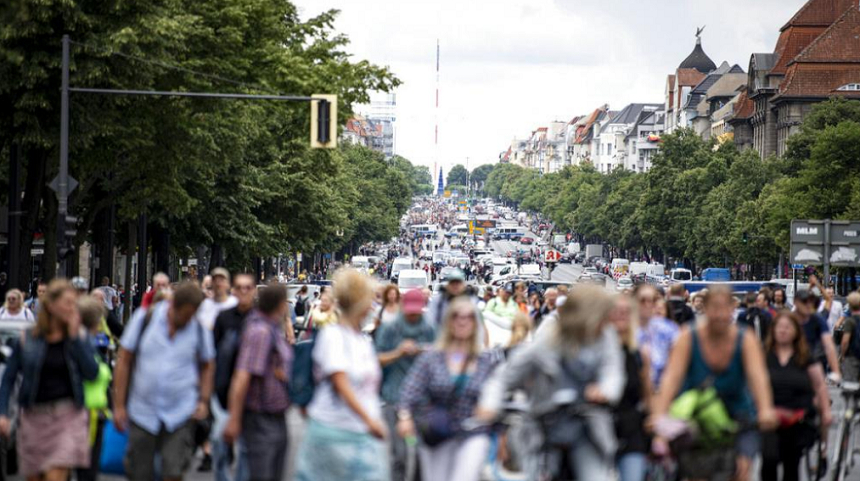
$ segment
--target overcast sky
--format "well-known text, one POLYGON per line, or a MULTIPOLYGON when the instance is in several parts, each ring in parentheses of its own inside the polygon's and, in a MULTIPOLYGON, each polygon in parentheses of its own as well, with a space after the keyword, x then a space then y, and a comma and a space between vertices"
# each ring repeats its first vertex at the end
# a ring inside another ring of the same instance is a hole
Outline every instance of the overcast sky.
POLYGON ((434 137, 435 48, 437 36, 441 45, 441 69, 439 123, 439 159, 445 170, 468 159, 470 169, 480 164, 495 162, 513 138, 527 137, 531 131, 554 120, 568 121, 575 116, 586 114, 605 102, 615 111, 632 102, 664 102, 665 79, 694 48, 696 26, 708 25, 703 34, 703 49, 718 64, 725 60, 746 70, 751 52, 772 52, 781 27, 807 0, 552 0, 295 0, 304 19, 331 8, 342 10, 335 27, 350 38, 353 56, 390 67, 404 83, 397 90, 396 152, 416 163, 432 166, 435 160, 434 137))

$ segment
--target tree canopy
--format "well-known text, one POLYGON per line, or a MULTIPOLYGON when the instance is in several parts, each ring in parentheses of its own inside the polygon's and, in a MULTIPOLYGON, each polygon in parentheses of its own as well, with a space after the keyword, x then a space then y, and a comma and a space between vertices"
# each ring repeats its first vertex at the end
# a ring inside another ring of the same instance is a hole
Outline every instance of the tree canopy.
MULTIPOLYGON (((217 248, 234 268, 247 268, 249 259, 297 250, 334 249, 348 244, 392 235, 392 227, 412 192, 426 192, 427 179, 402 157, 389 164, 360 148, 346 148, 334 151, 313 151, 308 147, 309 104, 288 102, 109 96, 75 93, 71 94, 70 173, 81 183, 71 200, 71 211, 80 218, 76 243, 100 241, 107 226, 98 220, 115 206, 118 224, 114 229, 122 238, 139 214, 146 213, 151 226, 168 233, 172 252, 181 255, 199 245, 217 248)), ((158 0, 147 2, 85 2, 78 0, 13 0, 0 6, 5 32, 0 38, 0 145, 4 161, 15 144, 22 150, 24 187, 21 258, 29 259, 33 236, 44 235, 47 246, 56 245, 56 197, 45 185, 57 174, 58 162, 61 33, 68 33, 73 41, 71 83, 74 87, 308 95, 321 92, 338 94, 340 122, 346 121, 356 103, 368 103, 370 90, 389 91, 400 83, 388 69, 350 56, 346 37, 334 31, 335 9, 302 22, 294 4, 280 0, 158 0)), ((53 276, 53 248, 47 248, 45 277, 53 276)), ((29 268, 26 261, 16 278, 26 280, 29 268)), ((0 167, 0 181, 5 187, 9 170, 0 167)))

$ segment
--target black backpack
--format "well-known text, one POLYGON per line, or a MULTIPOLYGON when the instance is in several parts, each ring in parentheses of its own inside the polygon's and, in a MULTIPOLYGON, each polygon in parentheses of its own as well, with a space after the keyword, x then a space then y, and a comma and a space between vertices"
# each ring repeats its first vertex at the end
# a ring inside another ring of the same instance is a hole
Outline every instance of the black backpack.
POLYGON ((306 298, 301 296, 296 296, 296 302, 294 310, 297 317, 301 317, 305 316, 306 312, 306 298))
MULTIPOLYGON (((853 331, 850 333, 851 337, 849 341, 849 351, 852 356, 860 360, 860 317, 852 315, 855 325, 853 331)), ((840 341, 841 344, 841 338, 840 341)))
POLYGON ((216 365, 214 382, 215 393, 220 404, 225 410, 228 406, 229 392, 232 379, 239 350, 241 343, 242 329, 230 329, 224 334, 217 347, 216 365))

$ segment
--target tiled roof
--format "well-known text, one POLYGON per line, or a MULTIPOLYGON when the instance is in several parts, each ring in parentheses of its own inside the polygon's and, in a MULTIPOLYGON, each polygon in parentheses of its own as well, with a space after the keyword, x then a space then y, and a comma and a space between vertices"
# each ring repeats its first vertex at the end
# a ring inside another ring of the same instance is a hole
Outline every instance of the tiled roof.
POLYGON ((600 116, 600 114, 604 112, 603 108, 598 108, 593 111, 589 116, 584 126, 581 131, 578 131, 577 136, 575 143, 579 144, 584 142, 589 139, 593 124, 597 121, 600 116))
POLYGON ((770 70, 770 75, 784 75, 790 62, 805 48, 823 33, 826 27, 807 27, 791 28, 781 33, 774 52, 776 59, 774 63, 774 67, 770 70))
POLYGON ((753 114, 755 110, 755 104, 748 96, 746 91, 740 94, 738 99, 734 107, 734 119, 745 119, 750 118, 753 114))
POLYGON ((773 99, 781 97, 824 97, 837 95, 851 97, 860 97, 860 91, 836 91, 842 86, 853 83, 860 84, 860 64, 844 64, 836 66, 824 64, 801 64, 791 65, 785 80, 780 87, 779 95, 773 99))
POLYGON ((828 26, 846 10, 852 7, 857 7, 856 0, 810 0, 781 28, 781 32, 791 27, 810 26, 828 26))
POLYGON ((746 83, 747 81, 747 75, 743 73, 730 73, 723 76, 718 80, 707 90, 706 94, 707 98, 720 97, 732 97, 736 95, 738 87, 746 83))
POLYGON ((681 87, 686 86, 692 87, 698 84, 701 80, 705 78, 706 74, 700 72, 695 69, 678 69, 676 77, 677 82, 676 83, 677 87, 681 87))
POLYGON ((792 62, 830 62, 839 63, 843 62, 854 63, 860 62, 860 8, 849 8, 835 22, 814 41, 796 56, 792 62))
POLYGON ((778 97, 819 97, 839 94, 854 97, 860 94, 856 91, 836 91, 841 87, 850 83, 860 83, 860 12, 859 8, 851 8, 846 11, 817 39, 804 49, 789 66, 786 77, 780 85, 778 97))

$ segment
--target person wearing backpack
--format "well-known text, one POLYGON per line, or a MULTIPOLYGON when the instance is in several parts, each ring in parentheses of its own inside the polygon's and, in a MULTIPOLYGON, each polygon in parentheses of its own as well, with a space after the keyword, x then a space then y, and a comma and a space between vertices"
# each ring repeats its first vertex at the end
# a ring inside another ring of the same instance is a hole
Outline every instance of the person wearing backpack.
POLYGON ((223 432, 229 418, 227 408, 229 391, 237 359, 243 331, 247 317, 254 307, 257 291, 254 277, 249 274, 237 274, 234 278, 232 293, 238 302, 236 306, 221 312, 216 319, 213 334, 216 353, 215 393, 211 405, 214 421, 211 435, 213 468, 215 475, 215 481, 248 481, 247 449, 243 442, 235 443, 237 453, 236 460, 235 474, 231 475, 230 462, 232 446, 224 441, 223 432))
POLYGON ((208 416, 215 368, 212 333, 195 320, 195 315, 205 296, 197 285, 189 282, 179 286, 174 292, 171 300, 158 303, 149 309, 137 311, 123 334, 115 372, 114 395, 114 422, 118 430, 129 433, 125 464, 128 478, 132 481, 152 481, 155 477, 154 465, 156 456, 161 455, 161 473, 164 481, 181 480, 194 454, 194 434, 197 422, 205 421, 208 416))
POLYGON ((252 311, 246 319, 229 394, 229 420, 224 430, 224 439, 229 443, 235 442, 240 436, 247 449, 249 476, 250 481, 280 481, 284 475, 288 441, 286 422, 286 413, 289 406, 287 385, 293 353, 286 339, 282 321, 288 313, 287 287, 273 282, 259 293, 258 309, 252 311))
POLYGON ((842 363, 842 372, 844 381, 856 382, 860 380, 860 292, 853 292, 847 296, 847 301, 849 308, 849 316, 845 317, 841 322, 841 327, 843 332, 840 345, 840 356, 842 363))
POLYGON ((76 470, 77 481, 94 481, 98 478, 104 427, 106 420, 110 418, 108 390, 113 376, 107 358, 98 350, 104 347, 104 317, 108 312, 102 299, 94 293, 104 294, 97 289, 92 295, 83 297, 77 303, 82 325, 87 331, 95 352, 95 358, 99 367, 98 376, 93 381, 84 381, 84 406, 89 412, 89 437, 91 453, 91 460, 89 468, 80 468, 76 470))
POLYGON ((308 312, 309 299, 308 296, 308 289, 306 285, 302 285, 295 299, 295 303, 294 312, 296 317, 304 317, 308 312))

